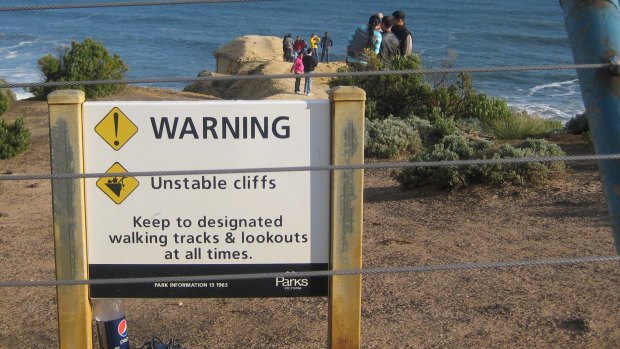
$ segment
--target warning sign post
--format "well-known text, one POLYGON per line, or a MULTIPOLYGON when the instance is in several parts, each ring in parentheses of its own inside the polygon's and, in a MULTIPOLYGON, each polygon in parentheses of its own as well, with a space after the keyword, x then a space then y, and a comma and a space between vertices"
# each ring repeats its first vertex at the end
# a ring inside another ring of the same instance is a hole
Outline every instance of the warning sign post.
MULTIPOLYGON (((84 104, 84 92, 59 89, 49 95, 52 174, 61 176, 52 180, 56 269, 57 279, 83 281, 88 279, 235 274, 253 272, 284 272, 277 278, 260 282, 238 283, 230 281, 186 282, 159 282, 127 286, 112 285, 92 287, 82 284, 57 287, 60 348, 93 348, 90 297, 233 297, 326 295, 327 279, 295 277, 296 271, 331 269, 336 271, 361 269, 363 185, 363 170, 264 172, 251 173, 244 169, 298 166, 359 165, 364 163, 364 91, 354 87, 337 87, 330 90, 330 101, 244 102, 172 103, 120 102, 84 104), (65 178, 66 174, 101 173, 101 178, 65 178), (193 175, 170 175, 170 171, 189 170, 193 175), (132 173, 153 172, 147 176, 132 173)), ((361 321, 361 275, 336 275, 329 278, 329 348, 359 348, 361 321)))
POLYGON ((115 102, 86 102, 83 107, 84 169, 86 173, 106 173, 106 177, 86 179, 86 220, 88 236, 89 275, 91 279, 143 277, 158 277, 276 272, 289 272, 291 277, 229 281, 103 285, 91 286, 91 297, 258 297, 327 296, 327 277, 295 278, 294 272, 327 269, 329 260, 330 174, 326 171, 308 171, 255 173, 244 171, 234 173, 239 169, 314 166, 330 165, 330 103, 326 100, 303 101, 115 102), (209 174, 208 170, 232 170, 223 174, 209 174), (153 172, 148 176, 132 176, 131 172, 153 172), (172 170, 182 174, 173 176, 161 174, 172 170), (181 173, 202 170, 206 173, 187 175, 181 173))

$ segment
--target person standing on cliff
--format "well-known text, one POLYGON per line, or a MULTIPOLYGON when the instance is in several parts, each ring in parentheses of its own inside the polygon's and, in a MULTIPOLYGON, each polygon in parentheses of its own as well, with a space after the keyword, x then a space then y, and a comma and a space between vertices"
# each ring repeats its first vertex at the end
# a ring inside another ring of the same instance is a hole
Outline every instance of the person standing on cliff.
POLYGON ((329 52, 331 48, 333 45, 333 41, 331 37, 329 32, 325 32, 325 34, 321 41, 320 45, 322 49, 321 58, 320 57, 320 62, 324 62, 324 58, 326 59, 326 63, 329 63, 329 52))
POLYGON ((306 74, 305 80, 304 93, 307 96, 312 96, 311 90, 312 82, 312 75, 317 64, 315 59, 313 55, 313 51, 312 48, 308 48, 307 53, 303 58, 304 73, 306 74))
POLYGON ((297 36, 295 41, 294 42, 293 46, 295 53, 295 55, 299 55, 297 54, 301 53, 303 54, 305 49, 307 46, 306 42, 299 36, 297 36))
POLYGON ((400 44, 399 40, 396 35, 392 33, 392 29, 394 24, 394 16, 385 16, 382 20, 381 28, 382 30, 382 39, 381 46, 379 54, 379 58, 385 63, 389 63, 393 59, 400 54, 400 44))
POLYGON ((291 34, 286 34, 284 39, 283 42, 284 55, 285 61, 292 62, 295 58, 294 54, 293 45, 294 42, 292 38, 291 34))
POLYGON ((347 64, 354 63, 367 64, 369 58, 365 51, 365 50, 369 49, 376 54, 379 54, 381 46, 382 36, 381 31, 381 19, 376 15, 371 15, 367 25, 363 25, 357 28, 351 35, 347 43, 346 52, 347 56, 346 60, 347 64))
POLYGON ((394 26, 391 31, 398 37, 400 44, 400 56, 408 56, 413 54, 413 35, 406 26, 405 21, 405 13, 400 10, 393 12, 392 16, 394 17, 394 26))
POLYGON ((294 62, 293 66, 291 68, 290 72, 296 74, 295 83, 295 88, 294 92, 297 94, 301 94, 300 90, 301 76, 297 74, 304 74, 303 53, 298 53, 297 57, 294 62))
POLYGON ((312 48, 313 56, 313 57, 318 65, 318 55, 317 51, 319 44, 320 41, 321 43, 321 39, 319 36, 314 33, 312 33, 310 37, 310 47, 312 48))

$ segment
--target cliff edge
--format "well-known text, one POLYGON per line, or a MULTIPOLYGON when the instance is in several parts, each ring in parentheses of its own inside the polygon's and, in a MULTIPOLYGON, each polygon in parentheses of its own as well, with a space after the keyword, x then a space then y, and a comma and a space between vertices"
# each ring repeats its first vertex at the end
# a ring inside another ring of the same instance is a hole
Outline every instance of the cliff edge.
MULTIPOLYGON (((328 84, 329 78, 313 78, 312 89, 312 97, 294 94, 294 78, 290 71, 292 63, 284 61, 282 47, 282 38, 271 36, 246 35, 236 38, 213 53, 216 58, 216 71, 204 70, 197 75, 201 77, 207 76, 240 75, 269 75, 290 74, 291 78, 219 81, 195 82, 184 88, 184 91, 199 93, 216 96, 225 99, 276 99, 327 98, 329 88, 328 84)), ((342 62, 331 62, 329 63, 319 63, 315 72, 334 72, 346 64, 342 62)))

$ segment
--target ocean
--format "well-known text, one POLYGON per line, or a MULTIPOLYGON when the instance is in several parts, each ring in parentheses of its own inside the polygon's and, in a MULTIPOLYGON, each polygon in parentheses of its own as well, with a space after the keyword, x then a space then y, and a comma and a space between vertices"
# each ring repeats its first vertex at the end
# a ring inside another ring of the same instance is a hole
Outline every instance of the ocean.
MULTIPOLYGON (((226 3, 32 11, 18 12, 0 12, 0 77, 11 83, 43 81, 36 60, 49 53, 55 54, 59 46, 91 37, 102 42, 109 51, 120 55, 130 68, 128 78, 136 79, 149 78, 193 77, 203 70, 215 70, 214 51, 236 37, 251 34, 283 37, 287 32, 308 39, 311 33, 331 32, 335 45, 333 53, 343 58, 347 39, 356 26, 364 24, 370 15, 379 12, 390 14, 397 9, 406 12, 407 25, 414 34, 414 50, 420 54, 425 67, 439 67, 446 58, 455 56, 454 67, 476 68, 481 67, 573 64, 573 60, 564 26, 562 10, 558 1, 518 0, 438 0, 398 1, 330 0, 292 1, 226 3)), ((584 110, 575 70, 554 70, 550 71, 482 73, 473 74, 474 84, 478 90, 507 100, 509 105, 549 118, 565 121, 584 110)), ((2 0, 0 6, 14 6, 97 3, 102 1, 70 0, 2 0)), ((180 90, 187 84, 163 83, 146 85, 180 90)), ((28 97, 27 91, 16 89, 19 98, 28 97)))

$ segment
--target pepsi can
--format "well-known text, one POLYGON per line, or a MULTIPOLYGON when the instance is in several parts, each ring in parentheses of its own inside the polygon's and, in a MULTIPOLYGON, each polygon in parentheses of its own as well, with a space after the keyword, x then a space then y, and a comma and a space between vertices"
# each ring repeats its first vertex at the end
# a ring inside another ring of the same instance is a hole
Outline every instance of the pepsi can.
POLYGON ((129 349, 129 344, 127 326, 127 322, 124 316, 118 319, 107 321, 97 321, 97 330, 101 349, 129 349))

